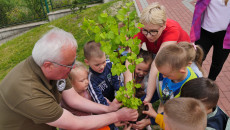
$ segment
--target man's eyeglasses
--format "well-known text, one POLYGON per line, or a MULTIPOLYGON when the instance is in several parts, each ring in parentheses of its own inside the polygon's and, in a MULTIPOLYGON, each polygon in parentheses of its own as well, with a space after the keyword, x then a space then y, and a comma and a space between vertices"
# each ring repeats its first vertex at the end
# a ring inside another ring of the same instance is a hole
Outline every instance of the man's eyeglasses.
POLYGON ((143 33, 146 37, 149 33, 151 36, 154 36, 158 34, 158 30, 151 30, 149 31, 145 29, 142 29, 142 35, 143 33))
POLYGON ((50 62, 56 64, 60 66, 66 67, 72 69, 74 68, 76 60, 76 58, 75 56, 74 63, 73 61, 72 65, 65 65, 54 62, 50 62))

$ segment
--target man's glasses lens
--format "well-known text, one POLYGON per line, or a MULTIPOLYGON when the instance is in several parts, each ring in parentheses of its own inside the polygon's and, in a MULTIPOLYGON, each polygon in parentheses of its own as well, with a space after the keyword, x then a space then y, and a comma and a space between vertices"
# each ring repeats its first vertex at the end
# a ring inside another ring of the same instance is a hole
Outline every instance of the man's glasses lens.
POLYGON ((76 58, 75 58, 73 63, 71 64, 73 65, 65 65, 54 62, 51 62, 60 66, 66 67, 71 69, 75 66, 76 58))

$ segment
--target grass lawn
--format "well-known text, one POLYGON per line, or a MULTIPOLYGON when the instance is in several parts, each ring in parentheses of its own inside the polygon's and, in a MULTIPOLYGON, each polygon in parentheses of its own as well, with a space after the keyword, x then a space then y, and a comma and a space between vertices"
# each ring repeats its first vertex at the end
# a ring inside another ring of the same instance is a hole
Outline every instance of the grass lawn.
POLYGON ((34 44, 41 38, 43 34, 54 27, 57 27, 62 29, 73 34, 76 39, 78 43, 78 47, 77 56, 79 61, 83 61, 84 58, 83 53, 83 46, 87 41, 92 40, 94 39, 94 35, 92 35, 88 36, 85 31, 80 28, 80 26, 84 18, 88 19, 97 20, 97 16, 103 12, 104 11, 108 12, 109 13, 114 13, 114 7, 115 8, 121 8, 122 2, 121 0, 115 0, 108 3, 101 4, 87 9, 83 11, 77 16, 77 14, 71 14, 66 16, 59 19, 43 25, 39 27, 34 28, 26 33, 20 36, 15 38, 0 46, 0 81, 5 77, 10 70, 20 62, 27 58, 27 57, 31 55, 34 44), (114 6, 113 10, 110 10, 112 6, 113 8, 114 6), (121 3, 119 4, 116 3, 121 3))

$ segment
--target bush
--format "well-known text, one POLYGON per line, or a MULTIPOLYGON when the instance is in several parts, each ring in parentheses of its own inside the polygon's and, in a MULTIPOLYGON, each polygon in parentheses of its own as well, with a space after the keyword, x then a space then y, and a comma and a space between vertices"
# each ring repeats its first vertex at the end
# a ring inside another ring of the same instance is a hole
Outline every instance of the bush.
POLYGON ((40 18, 42 18, 44 15, 43 9, 42 5, 41 0, 25 0, 26 5, 26 9, 27 7, 31 12, 32 16, 33 14, 33 19, 40 18))
POLYGON ((5 26, 3 25, 7 25, 9 20, 7 16, 7 12, 9 12, 14 6, 14 4, 12 4, 8 1, 4 0, 0 0, 0 13, 1 11, 0 16, 0 27, 5 26))

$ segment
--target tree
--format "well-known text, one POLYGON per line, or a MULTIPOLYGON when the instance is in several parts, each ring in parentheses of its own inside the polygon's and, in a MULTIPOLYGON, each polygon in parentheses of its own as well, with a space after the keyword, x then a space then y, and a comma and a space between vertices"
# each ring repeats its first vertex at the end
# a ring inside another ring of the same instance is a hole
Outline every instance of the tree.
MULTIPOLYGON (((136 64, 138 64, 144 60, 142 58, 136 59, 139 52, 139 48, 138 46, 140 42, 138 38, 133 39, 133 36, 141 30, 136 27, 143 27, 143 25, 139 23, 138 24, 134 23, 137 16, 135 10, 130 13, 130 8, 133 4, 133 2, 130 3, 126 3, 126 7, 123 7, 117 12, 116 17, 110 16, 106 13, 102 13, 98 18, 98 23, 93 20, 85 19, 84 20, 82 27, 88 34, 95 33, 95 42, 101 43, 101 48, 109 57, 113 65, 111 70, 113 75, 119 75, 124 72, 128 69, 132 73, 134 72, 136 64), (131 52, 130 52, 125 56, 120 54, 125 51, 126 47, 130 48, 131 52), (131 64, 127 67, 123 64, 127 59, 131 64), (123 27, 119 28, 118 23, 123 23, 124 25, 123 27)), ((125 86, 121 86, 116 96, 117 100, 122 102, 125 107, 136 109, 142 104, 141 100, 135 97, 136 89, 141 87, 141 84, 136 84, 133 80, 128 82, 125 86)))

